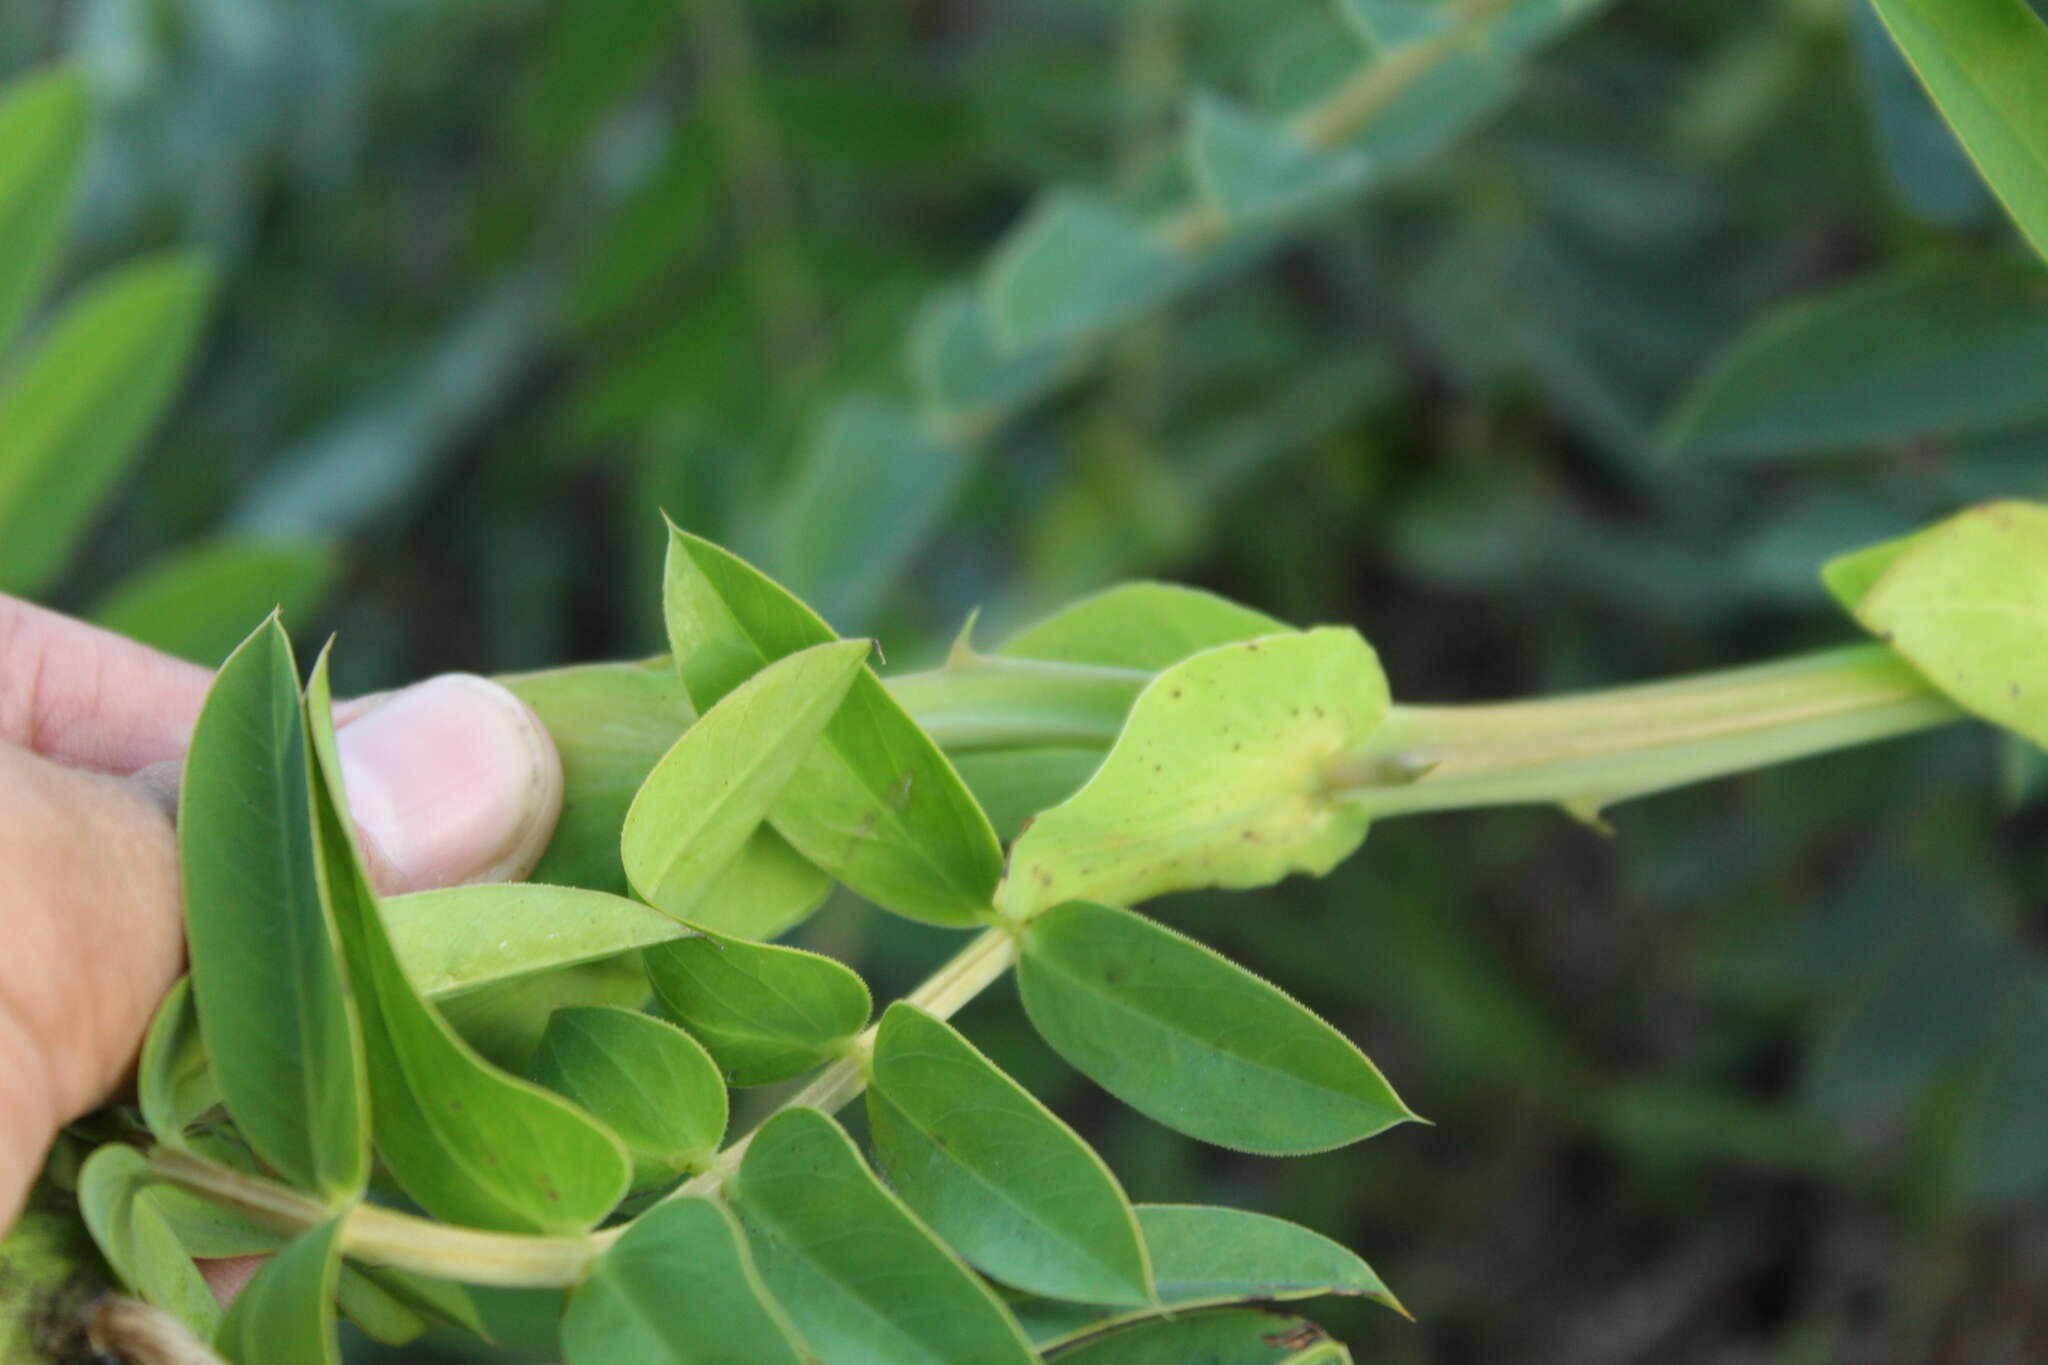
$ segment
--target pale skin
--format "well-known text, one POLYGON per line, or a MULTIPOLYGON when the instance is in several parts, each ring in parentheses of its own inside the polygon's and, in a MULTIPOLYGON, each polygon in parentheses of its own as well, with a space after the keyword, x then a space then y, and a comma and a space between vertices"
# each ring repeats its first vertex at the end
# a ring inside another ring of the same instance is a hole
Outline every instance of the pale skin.
MULTIPOLYGON (((12 1223, 60 1127, 122 1095, 153 1010, 182 970, 185 949, 174 821, 176 772, 210 680, 209 672, 69 618, 0 595, 0 1229, 12 1223)), ((344 770, 373 875, 385 892, 518 877, 533 865, 552 831, 562 795, 559 762, 543 727, 508 691, 470 675, 450 675, 338 708, 344 770)), ((247 1269, 222 1267, 213 1275, 217 1289, 231 1290, 247 1269)))

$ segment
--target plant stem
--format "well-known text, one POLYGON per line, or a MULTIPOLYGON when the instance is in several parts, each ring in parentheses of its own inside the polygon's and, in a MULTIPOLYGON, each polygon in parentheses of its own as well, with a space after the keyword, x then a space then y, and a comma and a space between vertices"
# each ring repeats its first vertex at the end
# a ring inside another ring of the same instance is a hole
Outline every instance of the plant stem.
POLYGON ((1342 756, 1325 771, 1328 783, 1341 800, 1376 816, 1470 807, 1554 802, 1589 820, 1608 804, 1727 774, 1946 724, 1964 715, 1890 648, 1871 643, 1667 682, 1514 703, 1480 705, 1396 706, 1367 743, 1342 756))

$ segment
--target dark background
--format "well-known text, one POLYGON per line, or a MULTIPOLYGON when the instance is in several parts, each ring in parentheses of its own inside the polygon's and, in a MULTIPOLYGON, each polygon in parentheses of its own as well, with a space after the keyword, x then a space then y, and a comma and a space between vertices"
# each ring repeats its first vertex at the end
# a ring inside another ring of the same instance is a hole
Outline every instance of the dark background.
MULTIPOLYGON (((51 600, 80 611, 159 558, 229 536, 288 548, 302 640, 339 630, 339 682, 360 691, 441 669, 506 670, 658 650, 659 509, 777 567, 792 474, 826 409, 855 389, 904 392, 904 338, 929 291, 969 272, 1042 187, 1079 182, 1143 199, 1197 84, 1251 95, 1282 52, 1335 43, 1321 0, 585 0, 0 0, 0 75, 67 55, 93 78, 102 126, 66 278, 170 242, 202 247, 223 274, 214 317, 183 400, 51 600)), ((2003 263, 2014 238, 1861 8, 1833 0, 1614 3, 1531 63, 1515 97, 1481 125, 1289 236, 1261 266, 1119 336, 1077 384, 982 447, 953 509, 871 608, 836 613, 841 630, 879 633, 896 664, 928 659, 977 604, 987 637, 1079 592, 1141 574, 1196 582, 1293 621, 1356 624, 1379 648, 1401 700, 1446 702, 1612 684, 1852 639, 1813 575, 1824 557, 1988 496, 2048 493, 2048 401, 2031 424, 1735 460, 1664 449, 1658 435, 1688 389, 1732 340, 1799 296, 1935 259, 2003 263)), ((1263 1162, 1196 1147, 1113 1106, 1029 1039, 1006 987, 965 1015, 967 1030, 1099 1142, 1135 1198, 1228 1201, 1294 1217, 1358 1247, 1421 1318, 1339 1303, 1317 1312, 1367 1362, 1991 1362, 2048 1359, 2048 995, 2042 983, 2048 860, 2031 759, 1976 728, 1958 728, 1620 807, 1606 839, 1544 809, 1388 821, 1327 881, 1165 903, 1162 915, 1299 993, 1358 1040, 1434 1123, 1318 1158, 1263 1162)), ((945 943, 837 903, 802 938, 857 959, 882 996, 906 989, 945 943)))

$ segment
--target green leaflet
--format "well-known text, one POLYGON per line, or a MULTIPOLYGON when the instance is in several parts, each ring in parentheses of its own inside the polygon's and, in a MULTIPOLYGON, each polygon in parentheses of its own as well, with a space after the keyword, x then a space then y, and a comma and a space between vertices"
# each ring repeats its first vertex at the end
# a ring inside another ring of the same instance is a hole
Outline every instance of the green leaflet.
POLYGON ((2037 745, 2048 745, 2048 505, 2003 501, 1970 509, 1917 534, 1849 555, 1828 565, 1823 575, 1860 624, 1886 642, 1961 707, 2024 736, 2037 745))
POLYGON ((861 622, 869 619, 934 535, 953 504, 970 463, 963 451, 936 438, 910 411, 872 394, 857 394, 841 401, 825 418, 781 502, 775 561, 793 589, 833 620, 861 622))
POLYGON ((463 1286, 374 1266, 343 1263, 335 1297, 341 1313, 373 1339, 385 1345, 403 1345, 419 1338, 437 1322, 447 1322, 482 1337, 488 1334, 472 1297, 463 1286))
POLYGON ((1352 1358, 1344 1346, 1308 1320, 1255 1309, 1229 1309, 1114 1328, 1098 1336, 1090 1336, 1046 1355, 1047 1361, 1067 1365, 1186 1365, 1199 1361, 1206 1365, 1348 1365, 1352 1358))
POLYGON ((80 1212, 108 1264, 136 1295, 180 1320, 203 1340, 211 1337, 220 1321, 221 1307, 153 1197, 145 1156, 138 1150, 118 1143, 98 1148, 80 1170, 78 1193, 80 1212))
POLYGON ((646 970, 661 1009, 702 1043, 734 1086, 758 1086, 795 1077, 842 1053, 866 1025, 872 1002, 867 986, 852 970, 829 958, 798 949, 704 937, 650 949, 646 954, 646 970))
POLYGON ((1254 113, 1206 90, 1194 95, 1186 123, 1185 156, 1205 202, 1227 222, 1243 225, 1297 215, 1357 189, 1369 170, 1368 161, 1356 152, 1327 152, 1303 142, 1286 124, 1254 113))
POLYGON ((487 985, 611 957, 635 949, 688 936, 692 930, 644 904, 601 892, 529 883, 469 885, 386 898, 379 902, 387 935, 415 990, 431 999, 487 985))
POLYGON ((219 1091, 209 1067, 192 999, 189 978, 181 978, 162 1002, 147 1033, 138 1066, 137 1087, 144 1120, 159 1142, 182 1147, 184 1130, 203 1113, 220 1102, 219 1091))
POLYGON ((1104 750, 1092 748, 1028 748, 959 753, 954 765, 988 815, 999 837, 1007 842, 1015 839, 1035 816, 1075 793, 1101 764, 1104 750))
POLYGON ((992 333, 986 308, 972 290, 956 287, 940 291, 928 299, 909 338, 909 364, 922 402, 943 419, 970 428, 998 412, 1025 403, 1056 386, 1073 363, 1070 351, 1057 345, 1025 348, 1003 348, 992 333))
POLYGON ((295 665, 288 637, 273 616, 223 664, 195 726, 181 787, 179 831, 193 995, 210 1064, 224 1104, 252 1149, 289 1181, 333 1197, 360 1192, 368 1176, 368 1124, 363 1045, 343 972, 332 912, 323 898, 314 830, 312 771, 295 665))
POLYGON ((997 902, 1004 914, 1023 920, 1064 899, 1087 898, 1127 904, 1170 891, 1209 886, 1232 888, 1264 886, 1298 870, 1320 876, 1355 849, 1365 836, 1368 820, 1327 797, 1323 776, 1327 763, 1369 736, 1386 715, 1389 694, 1375 655, 1354 630, 1320 628, 1212 648, 1169 668, 1141 692, 1121 735, 1098 771, 1078 793, 1043 815, 1018 838, 997 902))
POLYGON ((237 1298, 216 1335, 216 1346, 235 1365, 338 1365, 335 1305, 341 1267, 339 1251, 343 1221, 336 1219, 299 1235, 268 1261, 237 1298))
POLYGON ((1304 1154, 1356 1142, 1414 1117, 1370 1061, 1341 1034, 1282 992, 1206 947, 1128 911, 1077 900, 1052 908, 1030 923, 1023 936, 1018 986, 1033 1026, 1060 1055, 1103 1087, 1149 1117, 1198 1139, 1238 1150, 1275 1155, 1304 1154))
POLYGON ((1448 32, 1460 19, 1458 7, 1447 0, 1337 0, 1338 11, 1375 50, 1383 51, 1448 32))
POLYGON ((680 1174, 703 1168, 715 1154, 728 1122, 728 1102, 723 1075, 703 1047, 674 1025, 639 1012, 612 1007, 570 1007, 553 1013, 528 1070, 534 1080, 583 1107, 618 1135, 633 1158, 635 1191, 672 1184, 680 1174))
POLYGON ((991 1292, 876 1180, 839 1126, 816 1110, 797 1108, 781 1112, 758 1130, 743 1159, 733 1198, 765 1283, 824 1365, 1024 1365, 1034 1359, 1014 1321, 991 1292))
POLYGON ((1175 664, 1204 649, 1290 631, 1288 624, 1214 594, 1170 583, 1144 581, 1123 584, 1079 600, 1012 636, 997 650, 1001 655, 1067 663, 1081 663, 1155 672, 1175 664))
POLYGON ((117 484, 172 395, 198 335, 213 277, 204 265, 184 255, 166 255, 123 267, 100 277, 66 307, 27 360, 0 385, 0 590, 34 592, 56 575, 117 484))
MULTIPOLYGON (((770 813, 773 824, 800 852, 861 895, 899 914, 943 925, 966 926, 983 919, 1002 869, 1002 854, 989 823, 942 752, 868 671, 860 673, 818 745, 770 813)), ((725 550, 678 530, 671 535, 664 604, 675 660, 693 701, 704 710, 773 660, 836 638, 823 621, 773 581, 725 550)))
POLYGON ((572 1297, 561 1329, 567 1365, 800 1365, 812 1359, 762 1286, 742 1232, 726 1208, 696 1197, 665 1202, 635 1220, 615 1245, 598 1258, 572 1297))
POLYGON ((1003 351, 1036 349, 1081 340, 1129 322, 1165 302, 1191 280, 1190 259, 1167 242, 1142 217, 1099 196, 1075 190, 1057 190, 1043 197, 992 252, 982 279, 982 301, 1003 351))
POLYGON ((585 1230, 612 1209, 626 1189, 630 1172, 627 1154, 615 1136, 547 1090, 503 1073, 482 1060, 414 990, 393 950, 355 845, 332 728, 330 699, 324 655, 307 685, 306 710, 316 761, 315 803, 323 880, 349 964, 349 978, 363 1015, 376 1148, 391 1176, 410 1197, 438 1218, 474 1227, 520 1232, 569 1233, 585 1230))
POLYGON ((1191 1205, 1138 1205, 1137 1216, 1152 1258, 1159 1299, 1169 1306, 1245 1300, 1284 1301, 1331 1294, 1371 1298, 1405 1314, 1404 1310, 1371 1267, 1348 1248, 1318 1233, 1282 1219, 1238 1209, 1191 1205))
POLYGON ((648 1005, 651 995, 640 953, 627 954, 496 982, 437 1000, 434 1007, 465 1042, 492 1065, 523 1075, 554 1012, 564 1007, 607 1006, 639 1010, 648 1005))
MULTIPOLYGON (((556 741, 564 769, 564 808, 549 848, 531 875, 533 880, 619 893, 628 889, 621 858, 620 832, 627 810, 660 753, 664 753, 696 718, 686 692, 667 659, 650 664, 599 664, 501 679, 536 711, 556 741)), ((832 880, 794 851, 773 829, 761 828, 751 838, 713 896, 715 928, 747 938, 771 938, 804 919, 829 893, 832 880)))
POLYGON ((1877 12, 1995 194, 2037 252, 2048 257, 2048 108, 2039 96, 2048 76, 2048 28, 2024 0, 1871 0, 1877 12))
POLYGON ((85 156, 91 113, 89 92, 80 71, 69 67, 51 67, 14 80, 0 91, 0 351, 4 351, 36 300, 62 239, 85 156))
POLYGON ((818 645, 778 659, 710 706, 657 763, 625 816, 621 838, 622 859, 630 882, 644 899, 677 920, 694 920, 701 905, 714 917, 720 906, 710 897, 790 780, 808 758, 862 668, 870 646, 863 640, 818 645))
POLYGON ((1953 230, 1980 227, 1992 211, 1993 201, 1977 171, 1891 39, 1875 10, 1867 5, 1852 6, 1852 22, 1865 102, 1887 175, 1898 201, 1923 220, 1953 230))
POLYGON ((876 1040, 866 1101, 876 1159, 896 1193, 964 1259, 1007 1285, 1056 1298, 1128 1305, 1152 1300, 1150 1267, 1132 1208, 1111 1171, 1075 1132, 978 1051, 950 1025, 900 1001, 885 1011, 876 1040))
POLYGON ((193 1258, 215 1258, 262 1254, 274 1251, 289 1239, 290 1235, 180 1186, 159 1183, 147 1189, 147 1197, 170 1228, 183 1250, 193 1258))
POLYGON ((1937 436, 1964 436, 1998 431, 2048 415, 2048 401, 2032 381, 2048 363, 2048 281, 2031 265, 1952 259, 1912 264, 1782 309, 1738 339, 1681 402, 1660 443, 1672 455, 1739 461, 1827 456, 1937 436))
POLYGON ((87 613, 94 622, 177 657, 213 667, 242 638, 247 622, 275 608, 283 618, 303 622, 327 595, 341 568, 335 547, 320 541, 259 541, 212 540, 156 560, 109 590, 87 613))

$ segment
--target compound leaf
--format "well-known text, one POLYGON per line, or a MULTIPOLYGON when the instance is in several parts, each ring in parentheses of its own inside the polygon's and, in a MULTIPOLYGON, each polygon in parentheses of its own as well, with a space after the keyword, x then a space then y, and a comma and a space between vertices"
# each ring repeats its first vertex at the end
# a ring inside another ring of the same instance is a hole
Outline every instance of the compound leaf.
POLYGON ((1311 1153, 1358 1141, 1415 1117, 1372 1064, 1352 1043, 1286 994, 1195 941, 1126 910, 1076 900, 1054 907, 1031 922, 1024 932, 1018 983, 1033 1026, 1061 1056, 1132 1107, 1194 1138, 1239 1150, 1276 1155, 1311 1153))
POLYGON ((734 1201, 766 1284, 825 1365, 983 1365, 1026 1364, 1034 1359, 1017 1325, 993 1294, 875 1179, 844 1132, 816 1109, 796 1108, 781 1112, 756 1133, 741 1164, 734 1201))
POLYGON ((986 1273, 1020 1289, 1064 1300, 1141 1305, 1152 1299, 1146 1251, 1131 1206, 1111 1171, 1079 1136, 946 1023, 900 1001, 885 1012, 876 1039, 867 1101, 876 1159, 895 1190, 957 1253, 986 1273))
POLYGON ((1355 189, 1365 178, 1369 163, 1356 152, 1331 152, 1309 146, 1284 123, 1255 114, 1211 92, 1196 94, 1188 117, 1185 152, 1192 174, 1207 204, 1227 222, 1244 225, 1298 214, 1355 189))
POLYGON ((662 1011, 702 1043, 734 1086, 757 1086, 793 1078, 844 1052, 847 1045, 865 1026, 872 1006, 868 988, 858 975, 833 959, 795 948, 702 937, 650 949, 646 955, 647 972, 662 1011))

